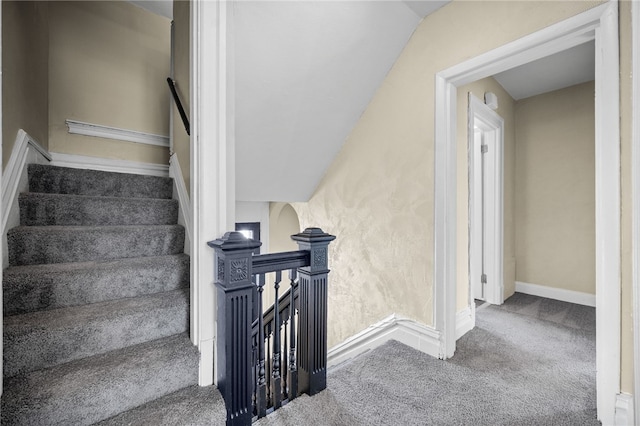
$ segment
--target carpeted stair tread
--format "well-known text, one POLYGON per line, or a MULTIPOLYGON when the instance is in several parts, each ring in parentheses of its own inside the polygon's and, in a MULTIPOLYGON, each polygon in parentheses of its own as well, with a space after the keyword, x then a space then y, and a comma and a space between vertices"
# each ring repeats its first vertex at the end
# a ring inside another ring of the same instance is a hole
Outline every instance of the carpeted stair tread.
POLYGON ((226 421, 226 409, 220 392, 213 386, 203 387, 191 386, 120 414, 114 417, 98 423, 99 426, 149 425, 178 425, 185 426, 208 425, 224 425, 226 421))
POLYGON ((176 224, 178 216, 178 201, 170 199, 138 198, 109 197, 40 193, 30 192, 20 194, 19 198, 20 210, 20 224, 24 226, 75 226, 79 225, 88 226, 113 225, 161 225, 176 224))
POLYGON ((137 226, 34 226, 22 226, 11 229, 7 235, 10 266, 38 264, 81 262, 96 260, 110 260, 124 258, 177 254, 183 252, 184 242, 184 228, 180 225, 141 225, 137 226))
POLYGON ((18 376, 5 380, 1 413, 3 425, 88 425, 114 416, 123 411, 131 409, 168 394, 197 383, 198 353, 186 334, 179 334, 118 350, 18 376))
POLYGON ((189 287, 189 274, 190 260, 187 254, 133 258, 99 262, 95 261, 87 262, 16 266, 5 269, 3 275, 3 303, 5 316, 19 314, 28 312, 88 304, 173 290, 189 287))
POLYGON ((29 191, 33 192, 101 196, 129 197, 140 198, 171 198, 173 191, 173 183, 171 178, 152 176, 60 167, 47 165, 32 164, 28 165, 29 184, 29 191))
POLYGON ((187 331, 189 323, 189 293, 187 288, 152 295, 59 309, 5 317, 3 333, 4 343, 3 365, 5 377, 49 367, 74 360, 187 331))

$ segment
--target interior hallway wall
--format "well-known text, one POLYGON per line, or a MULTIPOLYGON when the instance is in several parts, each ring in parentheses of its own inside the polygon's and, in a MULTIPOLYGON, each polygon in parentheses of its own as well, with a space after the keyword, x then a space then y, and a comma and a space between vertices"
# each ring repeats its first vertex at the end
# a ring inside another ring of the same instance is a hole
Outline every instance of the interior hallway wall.
POLYGON ((166 80, 169 74, 170 60, 170 21, 127 2, 94 1, 88 2, 49 2, 50 32, 49 71, 49 149, 53 152, 163 164, 168 164, 168 149, 164 147, 70 134, 64 120, 69 119, 166 136, 169 132, 169 98, 166 80))
POLYGON ((473 57, 596 6, 599 2, 475 2, 453 1, 423 20, 375 95, 308 203, 295 203, 302 227, 319 226, 338 237, 330 246, 329 334, 327 343, 332 346, 394 313, 432 326, 434 312, 433 281, 434 115, 434 76, 440 71, 473 57))
POLYGON ((516 140, 516 280, 521 282, 591 294, 595 294, 595 124, 594 82, 590 82, 517 101, 515 110, 516 140))
POLYGON ((18 130, 23 129, 46 149, 48 148, 48 113, 49 89, 48 85, 49 23, 49 2, 2 1, 2 8, 2 153, 2 171, 6 167, 15 143, 18 130))
MULTIPOLYGON (((190 118, 190 26, 190 1, 173 1, 173 8, 174 36, 174 80, 176 85, 176 89, 187 115, 190 118)), ((179 163, 181 168, 187 192, 190 193, 190 138, 185 130, 177 109, 175 106, 171 109, 173 116, 173 149, 175 153, 175 157, 179 163)))

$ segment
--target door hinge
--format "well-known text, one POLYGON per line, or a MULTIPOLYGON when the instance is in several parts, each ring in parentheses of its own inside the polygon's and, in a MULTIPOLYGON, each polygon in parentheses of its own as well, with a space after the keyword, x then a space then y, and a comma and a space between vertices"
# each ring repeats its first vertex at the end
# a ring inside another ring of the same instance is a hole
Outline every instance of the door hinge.
POLYGON ((482 144, 481 147, 481 153, 483 154, 488 152, 488 145, 486 144, 482 144))
POLYGON ((482 274, 481 277, 481 284, 487 284, 487 276, 486 274, 482 274))

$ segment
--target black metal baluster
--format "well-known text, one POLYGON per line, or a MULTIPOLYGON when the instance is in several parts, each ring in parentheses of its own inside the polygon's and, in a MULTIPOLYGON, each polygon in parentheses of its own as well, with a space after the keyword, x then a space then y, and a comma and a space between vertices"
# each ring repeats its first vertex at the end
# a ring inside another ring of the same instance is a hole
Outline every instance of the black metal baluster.
POLYGON ((264 342, 265 338, 264 334, 263 313, 263 301, 262 303, 263 290, 265 282, 265 274, 261 274, 256 277, 258 289, 257 295, 258 303, 257 307, 258 327, 258 334, 257 338, 258 348, 257 383, 256 398, 257 414, 258 418, 266 416, 267 399, 266 390, 265 363, 265 351, 264 342))
POLYGON ((290 401, 297 397, 297 387, 298 381, 297 372, 296 349, 296 328, 295 315, 296 311, 295 306, 295 281, 297 277, 297 269, 291 269, 289 273, 290 281, 290 318, 289 325, 290 329, 289 334, 289 362, 288 366, 289 384, 289 392, 288 396, 290 401))
MULTIPOLYGON (((289 307, 283 310, 282 317, 282 325, 280 329, 284 339, 283 344, 281 349, 282 357, 282 364, 285 368, 288 364, 288 343, 287 328, 289 316, 289 307)), ((283 400, 288 398, 288 376, 285 369, 284 374, 281 374, 282 380, 282 390, 283 400)))
POLYGON ((275 274, 274 290, 275 290, 274 302, 273 337, 274 335, 273 344, 273 356, 272 361, 273 367, 272 376, 273 374, 272 390, 274 409, 277 409, 281 407, 282 395, 280 369, 280 348, 281 344, 280 335, 279 300, 278 292, 282 274, 281 271, 276 271, 275 274))
POLYGON ((271 341, 271 322, 266 324, 265 331, 266 338, 265 341, 266 355, 265 353, 266 367, 266 375, 265 373, 266 381, 267 405, 267 409, 273 406, 272 385, 271 387, 272 379, 272 374, 271 341))

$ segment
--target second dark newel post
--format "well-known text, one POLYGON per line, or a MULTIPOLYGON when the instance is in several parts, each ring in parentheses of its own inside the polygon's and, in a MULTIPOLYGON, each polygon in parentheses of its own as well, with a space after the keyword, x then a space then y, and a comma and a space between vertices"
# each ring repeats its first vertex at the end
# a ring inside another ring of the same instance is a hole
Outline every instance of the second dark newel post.
POLYGON ((218 387, 224 399, 227 410, 227 425, 250 425, 252 417, 252 349, 251 345, 253 296, 254 288, 252 281, 252 251, 262 244, 258 241, 247 239, 239 232, 228 232, 221 238, 208 243, 215 251, 215 284, 217 288, 217 357, 218 361, 217 378, 218 387))
POLYGON ((310 266, 298 268, 299 288, 299 305, 298 368, 299 391, 306 391, 310 396, 326 389, 327 349, 327 327, 328 255, 328 244, 337 237, 326 233, 319 228, 308 228, 301 233, 292 236, 291 238, 298 243, 299 249, 310 251, 310 266))

